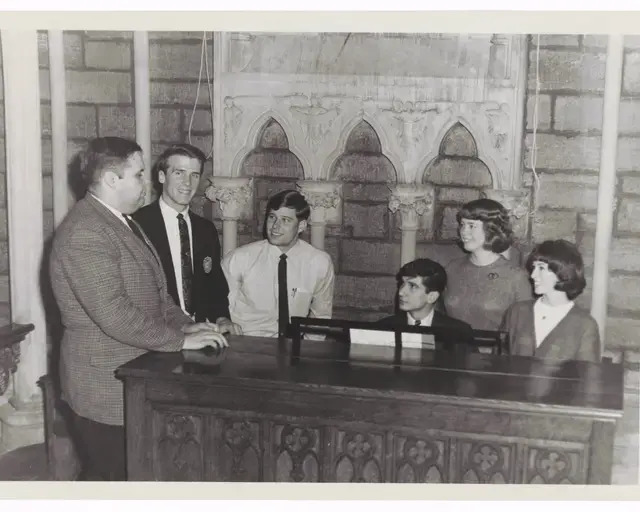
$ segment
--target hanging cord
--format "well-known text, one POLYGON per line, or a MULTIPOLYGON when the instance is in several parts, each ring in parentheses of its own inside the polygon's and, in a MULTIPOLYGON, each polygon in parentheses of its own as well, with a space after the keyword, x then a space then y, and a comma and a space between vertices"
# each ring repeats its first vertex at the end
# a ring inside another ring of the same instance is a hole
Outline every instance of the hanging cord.
MULTIPOLYGON (((206 30, 203 34, 200 67, 198 79, 198 83, 195 100, 189 124, 188 133, 188 141, 192 145, 191 134, 194 120, 197 107, 202 79, 203 68, 205 68, 209 95, 211 121, 211 125, 213 129, 214 110, 213 109, 213 96, 211 79, 209 66, 207 44, 207 33, 206 30)), ((212 141, 211 149, 206 159, 208 159, 213 155, 214 147, 213 136, 212 141)))
POLYGON ((534 189, 530 214, 533 221, 535 222, 538 209, 538 198, 540 187, 540 178, 536 170, 537 156, 537 133, 539 109, 539 94, 541 86, 539 69, 540 57, 540 36, 538 33, 536 41, 536 60, 535 67, 536 71, 535 86, 535 97, 533 115, 533 136, 532 149, 530 155, 530 164, 532 169, 534 189))

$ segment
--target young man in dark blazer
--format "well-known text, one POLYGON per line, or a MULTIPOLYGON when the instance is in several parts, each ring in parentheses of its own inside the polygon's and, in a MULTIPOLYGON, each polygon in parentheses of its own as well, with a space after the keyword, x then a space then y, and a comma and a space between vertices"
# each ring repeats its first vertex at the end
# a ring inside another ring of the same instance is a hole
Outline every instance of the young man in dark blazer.
POLYGON ((382 319, 379 323, 386 326, 400 326, 413 325, 438 327, 447 328, 434 335, 435 345, 436 350, 446 349, 453 349, 457 352, 464 352, 470 349, 473 338, 473 333, 470 325, 436 310, 435 306, 447 283, 447 276, 444 268, 435 261, 425 258, 414 260, 401 267, 396 276, 398 287, 397 297, 398 301, 398 306, 396 314, 382 319))
POLYGON ((152 168, 152 177, 161 194, 157 200, 135 212, 134 219, 139 223, 159 254, 168 284, 168 291, 175 302, 190 316, 200 322, 207 320, 217 325, 221 332, 240 334, 240 327, 230 321, 228 297, 228 284, 220 266, 221 252, 217 230, 212 222, 190 211, 189 206, 199 186, 206 157, 202 151, 189 144, 176 144, 165 150, 152 168))

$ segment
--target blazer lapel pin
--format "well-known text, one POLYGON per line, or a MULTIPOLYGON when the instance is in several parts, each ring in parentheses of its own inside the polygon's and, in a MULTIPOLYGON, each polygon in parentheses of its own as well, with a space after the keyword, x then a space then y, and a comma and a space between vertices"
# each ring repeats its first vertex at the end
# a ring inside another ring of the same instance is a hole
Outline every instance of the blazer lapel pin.
POLYGON ((210 273, 211 272, 213 263, 212 262, 212 258, 208 256, 204 258, 203 263, 203 268, 206 274, 210 273))

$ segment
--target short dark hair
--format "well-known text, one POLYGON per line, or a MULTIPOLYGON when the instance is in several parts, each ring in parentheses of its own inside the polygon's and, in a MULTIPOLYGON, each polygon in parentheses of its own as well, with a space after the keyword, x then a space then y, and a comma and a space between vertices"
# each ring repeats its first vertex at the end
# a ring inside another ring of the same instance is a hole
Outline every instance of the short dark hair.
POLYGON ((107 136, 94 139, 90 141, 84 151, 79 154, 79 169, 84 185, 89 189, 96 185, 100 180, 106 170, 112 170, 122 178, 122 171, 119 167, 134 154, 142 151, 141 147, 134 141, 126 138, 107 136))
POLYGON ((427 293, 434 291, 441 294, 446 287, 447 281, 447 275, 443 266, 433 260, 425 258, 420 258, 407 263, 401 267, 396 276, 396 280, 398 285, 402 284, 403 278, 408 278, 421 277, 427 293))
POLYGON ((546 263, 548 267, 558 278, 555 289, 566 293, 569 300, 573 300, 581 294, 586 286, 586 281, 584 275, 584 266, 583 259, 575 244, 563 239, 544 241, 536 246, 527 258, 526 267, 530 274, 533 270, 534 262, 539 262, 546 263))
POLYGON ((465 204, 458 212, 456 216, 459 225, 463 219, 482 221, 486 241, 484 245, 485 250, 489 250, 497 254, 504 252, 513 244, 513 233, 508 210, 499 202, 486 198, 481 198, 465 204))
POLYGON ((308 220, 310 213, 310 207, 304 195, 296 190, 291 189, 287 190, 281 191, 269 198, 266 206, 265 215, 263 226, 263 238, 267 238, 267 221, 270 211, 276 211, 282 207, 291 208, 295 210, 296 217, 298 221, 308 220))
POLYGON ((199 161, 201 175, 204 170, 204 165, 207 159, 206 155, 199 148, 187 143, 178 143, 180 144, 175 144, 165 149, 154 164, 151 171, 152 179, 156 191, 160 194, 162 191, 162 183, 159 182, 159 172, 161 171, 165 173, 168 169, 168 160, 173 156, 178 155, 196 159, 199 161))
POLYGON ((291 208, 295 210, 298 221, 307 220, 310 215, 310 207, 306 199, 303 194, 296 190, 284 190, 273 195, 268 201, 266 207, 266 217, 271 211, 275 211, 283 207, 287 208, 291 208))

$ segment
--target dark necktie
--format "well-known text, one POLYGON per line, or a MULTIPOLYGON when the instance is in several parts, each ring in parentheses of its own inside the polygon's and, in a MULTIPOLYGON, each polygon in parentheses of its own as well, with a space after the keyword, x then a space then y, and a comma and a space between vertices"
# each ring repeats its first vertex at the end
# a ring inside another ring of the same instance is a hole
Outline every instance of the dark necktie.
POLYGON ((191 290, 193 273, 190 242, 187 223, 182 214, 177 214, 180 238, 182 279, 182 286, 185 308, 189 314, 192 314, 191 305, 191 290))
POLYGON ((420 320, 416 320, 415 322, 415 326, 419 326, 421 325, 421 321, 420 320))
POLYGON ((279 330, 279 337, 286 337, 289 318, 287 276, 287 268, 286 255, 282 253, 278 266, 278 294, 279 314, 278 318, 279 330))
POLYGON ((144 244, 150 251, 155 258, 153 251, 147 242, 142 232, 138 226, 128 215, 124 215, 125 220, 133 232, 144 244))

